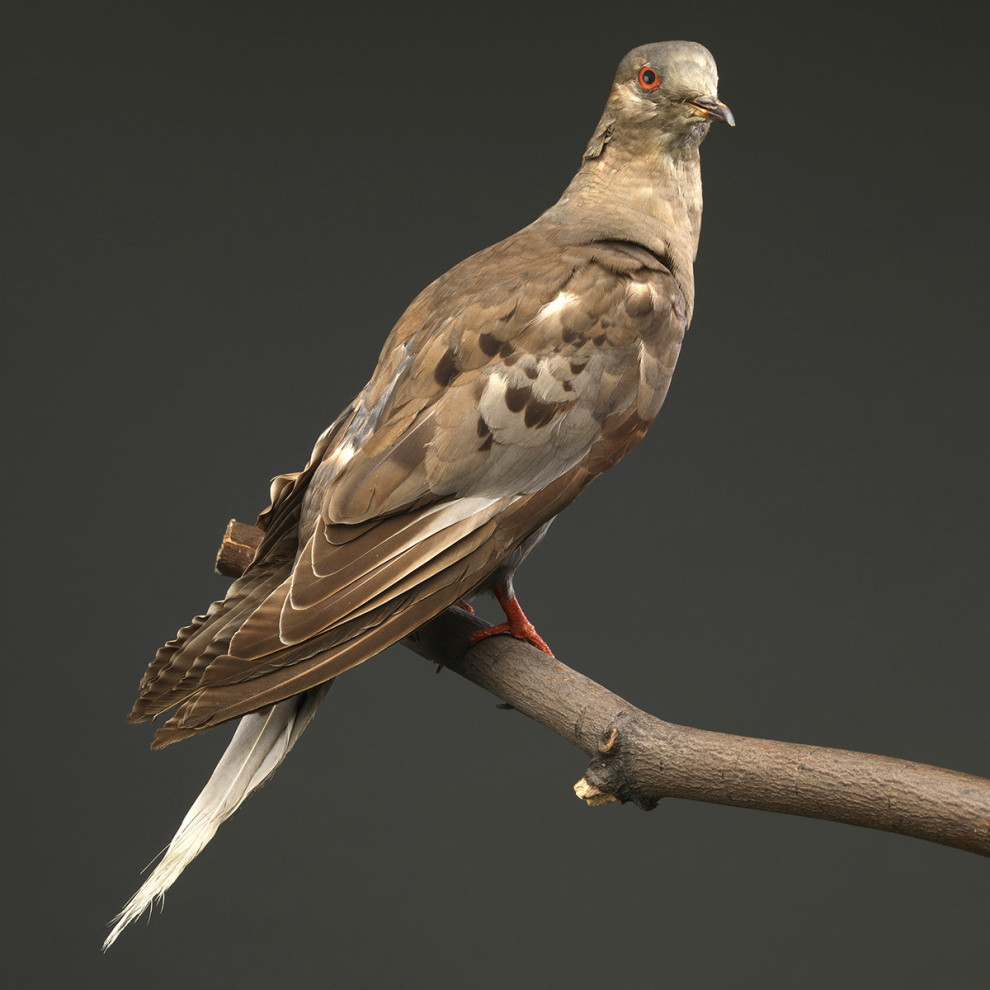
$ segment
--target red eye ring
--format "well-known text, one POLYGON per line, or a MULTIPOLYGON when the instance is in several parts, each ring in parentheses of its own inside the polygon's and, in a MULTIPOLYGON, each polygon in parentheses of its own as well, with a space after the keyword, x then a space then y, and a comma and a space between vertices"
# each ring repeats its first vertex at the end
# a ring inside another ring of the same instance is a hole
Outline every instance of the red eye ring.
POLYGON ((647 92, 653 92, 661 86, 661 81, 659 76, 653 68, 648 64, 641 66, 638 75, 638 82, 641 89, 647 92))

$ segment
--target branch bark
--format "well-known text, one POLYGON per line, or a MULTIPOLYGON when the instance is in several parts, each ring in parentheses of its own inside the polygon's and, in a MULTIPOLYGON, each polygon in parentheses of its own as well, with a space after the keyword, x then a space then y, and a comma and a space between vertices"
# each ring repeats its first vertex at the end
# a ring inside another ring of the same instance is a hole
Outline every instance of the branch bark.
MULTIPOLYGON (((990 856, 990 780, 945 769, 877 755, 719 733, 669 723, 646 713, 558 660, 508 636, 490 637, 469 648, 468 636, 486 623, 454 606, 402 641, 412 650, 475 683, 580 748, 592 761, 574 791, 590 805, 631 801, 644 810, 652 810, 663 797, 676 797, 818 818, 895 832, 990 856)), ((250 534, 227 527, 241 546, 250 543, 250 534)))
POLYGON ((468 635, 485 624, 460 609, 449 609, 404 641, 411 649, 471 680, 563 737, 591 757, 591 763, 574 790, 590 804, 629 800, 649 811, 664 797, 676 797, 838 821, 910 835, 990 856, 990 780, 940 768, 877 755, 719 733, 668 723, 647 713, 555 659, 507 636, 491 637, 466 650, 468 635))

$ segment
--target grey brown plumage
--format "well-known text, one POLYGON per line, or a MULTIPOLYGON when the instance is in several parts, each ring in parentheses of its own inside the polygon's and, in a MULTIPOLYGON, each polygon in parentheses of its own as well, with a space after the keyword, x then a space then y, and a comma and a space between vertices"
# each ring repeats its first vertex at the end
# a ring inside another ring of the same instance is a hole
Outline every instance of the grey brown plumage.
POLYGON ((715 63, 699 44, 676 42, 638 48, 624 58, 580 170, 556 205, 523 230, 454 267, 416 297, 390 334, 369 384, 321 437, 305 470, 275 479, 271 505, 258 519, 266 534, 253 563, 224 597, 161 649, 145 675, 130 721, 140 721, 176 709, 156 736, 156 747, 313 690, 396 641, 448 606, 510 576, 519 556, 581 489, 640 442, 664 400, 693 307, 693 271, 701 214, 699 147, 712 119, 733 121, 717 97, 715 63))
POLYGON ((513 549, 560 510, 597 474, 638 442, 660 407, 686 324, 686 304, 672 276, 651 253, 608 242, 567 244, 568 229, 539 224, 463 263, 421 295, 400 321, 384 351, 375 376, 307 470, 277 500, 265 519, 274 537, 262 544, 254 564, 207 617, 162 650, 146 676, 132 720, 144 719, 180 705, 179 712, 158 734, 160 744, 304 690, 375 654, 480 585, 513 549), (298 514, 300 497, 302 514, 296 526, 280 526, 282 513, 298 514), (560 244, 551 260, 546 257, 548 241, 560 244))

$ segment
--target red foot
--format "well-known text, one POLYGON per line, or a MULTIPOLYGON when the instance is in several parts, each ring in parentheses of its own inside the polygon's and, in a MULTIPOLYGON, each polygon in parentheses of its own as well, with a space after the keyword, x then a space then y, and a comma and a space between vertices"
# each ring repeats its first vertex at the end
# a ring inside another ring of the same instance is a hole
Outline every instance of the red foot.
POLYGON ((467 600, 463 598, 461 598, 454 604, 458 607, 466 611, 470 614, 475 614, 475 610, 467 600))
POLYGON ((473 645, 490 636, 507 633, 520 640, 529 643, 546 654, 553 656, 551 649, 539 635, 533 625, 526 617, 516 598, 508 595, 502 587, 494 589, 494 594, 506 616, 507 622, 476 631, 469 638, 469 644, 473 645))

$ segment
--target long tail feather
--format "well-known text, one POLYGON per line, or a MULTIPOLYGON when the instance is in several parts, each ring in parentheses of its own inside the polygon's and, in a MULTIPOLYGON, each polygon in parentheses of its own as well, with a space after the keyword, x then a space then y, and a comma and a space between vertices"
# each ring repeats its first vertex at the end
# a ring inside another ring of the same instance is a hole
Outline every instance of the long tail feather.
POLYGON ((229 745, 206 785, 186 815, 158 865, 113 921, 114 925, 103 946, 104 952, 110 947, 124 928, 139 917, 157 901, 162 902, 167 891, 186 867, 210 841, 223 821, 230 817, 245 800, 273 774, 313 717, 318 706, 333 682, 329 682, 243 717, 229 745))

